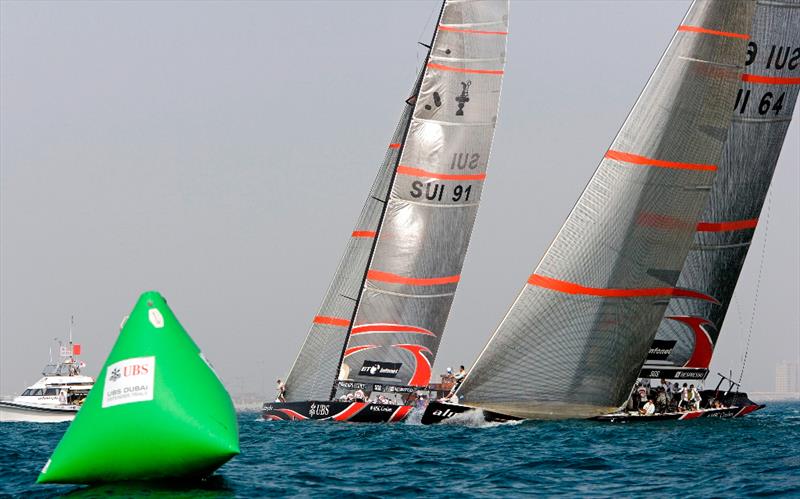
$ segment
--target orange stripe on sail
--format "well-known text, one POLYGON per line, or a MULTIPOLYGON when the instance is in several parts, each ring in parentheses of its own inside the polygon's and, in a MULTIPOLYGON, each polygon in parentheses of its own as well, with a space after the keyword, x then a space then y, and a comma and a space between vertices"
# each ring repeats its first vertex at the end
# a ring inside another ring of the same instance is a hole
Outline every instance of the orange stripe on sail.
POLYGON ((677 288, 601 288, 587 287, 574 283, 560 280, 536 274, 532 274, 528 280, 528 284, 568 294, 617 298, 640 297, 656 297, 660 296, 669 297, 675 297, 694 298, 719 303, 713 297, 697 292, 685 289, 677 288))
POLYGON ((756 219, 752 219, 726 222, 701 222, 697 224, 696 230, 699 232, 723 232, 747 229, 752 229, 756 228, 758 221, 757 217, 756 219))
POLYGON ((659 160, 624 152, 613 150, 608 150, 605 157, 609 159, 640 165, 667 168, 695 170, 708 171, 716 171, 718 166, 709 164, 701 164, 678 162, 659 160))
POLYGON ((463 73, 476 74, 503 75, 505 71, 501 70, 492 70, 478 69, 460 68, 454 67, 433 63, 428 63, 427 67, 431 69, 436 69, 446 71, 450 71, 463 73))
POLYGON ((431 278, 410 278, 386 272, 373 270, 369 270, 367 276, 368 279, 378 281, 397 284, 403 284, 417 286, 431 286, 436 285, 451 284, 459 282, 460 275, 431 278))
POLYGON ((394 149, 399 149, 401 145, 400 143, 391 143, 390 145, 389 143, 389 148, 394 149))
POLYGON ((727 37, 743 39, 750 39, 750 35, 746 34, 714 30, 695 26, 683 25, 678 26, 678 31, 691 32, 701 33, 706 34, 727 37))
POLYGON ((372 231, 353 231, 352 233, 352 237, 359 238, 375 238, 377 234, 376 232, 372 231))
POLYGON ((369 333, 404 333, 421 334, 431 336, 436 336, 433 332, 423 328, 412 326, 396 324, 363 324, 352 328, 351 334, 353 335, 369 333))
POLYGON ((316 324, 329 325, 343 327, 349 327, 350 321, 346 319, 333 317, 323 316, 316 316, 313 321, 316 324))
POLYGON ((463 33, 473 34, 490 35, 508 35, 508 31, 488 31, 467 29, 457 28, 449 26, 443 25, 439 25, 439 30, 444 31, 456 32, 463 33))
POLYGON ((764 84, 789 85, 795 85, 800 84, 800 77, 772 77, 749 74, 742 74, 741 80, 745 82, 764 84))
POLYGON ((432 178, 444 180, 483 180, 487 177, 485 173, 467 175, 459 174, 448 174, 432 172, 417 168, 401 165, 397 166, 397 173, 403 175, 432 178))

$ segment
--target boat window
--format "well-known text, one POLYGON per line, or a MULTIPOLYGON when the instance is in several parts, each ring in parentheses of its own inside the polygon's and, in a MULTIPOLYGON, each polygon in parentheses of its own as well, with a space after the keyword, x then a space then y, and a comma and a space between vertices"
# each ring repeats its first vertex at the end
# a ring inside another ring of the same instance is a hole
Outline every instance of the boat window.
POLYGON ((42 389, 36 389, 32 391, 31 395, 36 396, 40 396, 44 395, 44 390, 42 389))
POLYGON ((25 396, 30 396, 32 392, 32 390, 31 389, 27 389, 20 395, 25 396))
POLYGON ((58 389, 54 388, 49 388, 45 390, 45 395, 58 395, 58 389))

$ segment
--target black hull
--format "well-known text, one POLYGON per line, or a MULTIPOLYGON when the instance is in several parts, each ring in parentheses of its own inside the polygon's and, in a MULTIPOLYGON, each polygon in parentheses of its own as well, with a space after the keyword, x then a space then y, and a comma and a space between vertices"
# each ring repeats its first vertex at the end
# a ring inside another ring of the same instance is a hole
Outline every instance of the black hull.
POLYGON ((750 413, 765 407, 765 405, 753 404, 740 407, 732 407, 716 409, 705 409, 675 413, 656 414, 649 416, 625 413, 611 414, 595 417, 594 420, 598 421, 615 423, 616 422, 647 422, 671 420, 688 420, 702 418, 727 418, 742 417, 750 413))
POLYGON ((503 423, 513 421, 519 421, 523 419, 494 412, 456 404, 449 404, 432 401, 428 405, 421 419, 421 423, 426 425, 435 424, 439 424, 456 416, 461 415, 469 416, 470 414, 474 414, 482 418, 483 422, 492 423, 503 423))
POLYGON ((283 402, 265 403, 262 410, 262 419, 273 421, 331 420, 335 421, 365 423, 376 423, 399 422, 404 421, 412 411, 412 406, 391 404, 382 404, 363 402, 316 401, 304 401, 300 402, 283 402))
POLYGON ((643 422, 673 420, 688 420, 700 418, 727 418, 742 417, 767 406, 758 404, 749 399, 745 392, 731 392, 727 393, 714 390, 702 390, 700 393, 702 402, 700 410, 692 411, 660 413, 649 416, 642 416, 638 414, 627 412, 603 415, 592 419, 605 422, 643 422), (707 406, 713 400, 718 400, 723 404, 724 408, 715 409, 707 406))

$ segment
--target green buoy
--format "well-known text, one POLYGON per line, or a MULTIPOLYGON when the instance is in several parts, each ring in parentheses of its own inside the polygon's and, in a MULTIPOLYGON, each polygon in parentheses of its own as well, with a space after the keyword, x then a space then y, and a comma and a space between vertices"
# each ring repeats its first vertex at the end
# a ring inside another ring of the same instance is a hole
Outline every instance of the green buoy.
POLYGON ((152 291, 142 295, 122 328, 118 338, 84 404, 39 475, 37 483, 66 483, 85 484, 116 481, 185 478, 199 478, 210 474, 239 452, 238 424, 231 398, 198 347, 186 332, 159 293, 152 291))

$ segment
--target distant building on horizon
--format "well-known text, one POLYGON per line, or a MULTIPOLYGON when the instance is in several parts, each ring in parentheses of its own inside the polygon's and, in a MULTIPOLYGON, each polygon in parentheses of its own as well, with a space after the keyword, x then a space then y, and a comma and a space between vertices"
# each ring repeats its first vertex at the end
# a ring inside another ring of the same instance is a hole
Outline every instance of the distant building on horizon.
POLYGON ((800 391, 798 388, 798 363, 794 362, 782 361, 776 366, 775 377, 775 392, 780 393, 796 393, 800 391))

